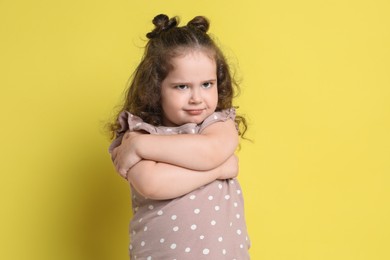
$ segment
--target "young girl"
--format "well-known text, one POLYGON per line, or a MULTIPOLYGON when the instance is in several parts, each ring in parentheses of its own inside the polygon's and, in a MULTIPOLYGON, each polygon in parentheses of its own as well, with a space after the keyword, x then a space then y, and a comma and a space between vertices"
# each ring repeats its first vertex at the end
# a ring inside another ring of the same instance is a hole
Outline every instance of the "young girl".
POLYGON ((250 245, 245 222, 242 193, 236 177, 238 173, 238 161, 234 153, 238 144, 239 129, 246 129, 245 118, 235 115, 235 110, 232 106, 233 92, 233 83, 228 66, 222 53, 208 34, 209 23, 205 17, 195 17, 186 26, 178 27, 177 17, 169 19, 166 15, 157 15, 153 21, 155 29, 146 35, 149 40, 146 46, 144 55, 134 74, 123 108, 111 128, 116 137, 109 149, 117 171, 129 181, 132 193, 133 218, 130 224, 130 259, 235 259, 240 260, 249 259, 248 249, 250 245))

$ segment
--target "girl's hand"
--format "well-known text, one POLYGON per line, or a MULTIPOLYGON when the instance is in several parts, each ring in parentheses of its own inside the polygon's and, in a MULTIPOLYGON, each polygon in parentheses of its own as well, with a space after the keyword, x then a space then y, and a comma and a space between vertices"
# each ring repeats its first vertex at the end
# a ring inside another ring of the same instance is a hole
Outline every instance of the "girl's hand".
POLYGON ((127 174, 130 168, 131 168, 137 163, 143 159, 137 154, 136 149, 136 143, 138 139, 137 137, 142 134, 139 132, 126 132, 123 137, 121 145, 113 149, 111 156, 116 170, 121 176, 127 179, 127 174))
POLYGON ((221 180, 233 178, 237 177, 239 170, 238 161, 238 157, 234 154, 226 160, 220 167, 220 168, 221 175, 217 178, 221 180))

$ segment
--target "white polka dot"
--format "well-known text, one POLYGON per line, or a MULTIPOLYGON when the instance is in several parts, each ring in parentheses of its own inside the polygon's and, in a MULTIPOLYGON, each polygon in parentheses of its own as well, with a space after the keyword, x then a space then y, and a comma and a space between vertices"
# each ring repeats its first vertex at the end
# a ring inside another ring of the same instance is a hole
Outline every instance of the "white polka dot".
POLYGON ((232 227, 233 223, 231 221, 230 223, 230 227, 232 227))
POLYGON ((227 252, 226 249, 223 249, 222 252, 223 255, 226 255, 227 252))
POLYGON ((162 237, 160 240, 160 243, 164 243, 165 241, 164 237, 163 239, 162 237))
POLYGON ((192 200, 193 200, 197 197, 195 195, 191 195, 189 198, 192 200))
POLYGON ((237 194, 241 194, 241 190, 237 190, 237 194))
POLYGON ((192 129, 191 132, 194 133, 195 133, 195 129, 192 129))
POLYGON ((179 229, 178 225, 177 227, 176 225, 173 229, 173 231, 177 232, 179 229))
POLYGON ((177 216, 176 215, 172 215, 171 218, 172 220, 176 220, 177 218, 177 216))
POLYGON ((136 233, 136 231, 133 230, 132 233, 134 236, 136 233))
POLYGON ((214 119, 218 119, 218 116, 216 115, 214 115, 214 119))
POLYGON ((222 242, 223 240, 222 236, 221 238, 220 236, 218 239, 219 242, 222 242))
POLYGON ((208 255, 210 251, 209 249, 205 248, 203 251, 204 256, 205 255, 208 255))
POLYGON ((199 210, 198 208, 194 210, 195 215, 196 214, 199 214, 200 212, 200 208, 199 210))
POLYGON ((230 195, 225 195, 225 199, 228 200, 230 199, 230 195))
POLYGON ((218 187, 220 189, 222 189, 223 185, 222 187, 222 184, 219 184, 218 187))
POLYGON ((230 184, 234 184, 234 181, 232 180, 230 180, 230 184))
POLYGON ((148 227, 146 225, 144 228, 144 231, 147 231, 148 229, 148 227))
POLYGON ((172 130, 173 129, 169 128, 165 130, 168 132, 171 132, 172 130))
POLYGON ((148 255, 147 260, 152 260, 152 258, 153 257, 149 256, 148 255))
POLYGON ((200 238, 202 240, 205 238, 204 235, 201 235, 200 238))
POLYGON ((245 240, 248 241, 248 237, 246 236, 245 240))
POLYGON ((186 253, 190 252, 191 250, 188 246, 185 250, 186 253))
POLYGON ((209 200, 213 200, 213 196, 210 195, 208 198, 209 200))
POLYGON ((240 229, 238 229, 237 232, 238 235, 242 235, 240 234, 242 233, 240 229))
POLYGON ((173 249, 175 249, 177 245, 173 243, 174 244, 171 244, 170 248, 173 249))
POLYGON ((194 230, 196 230, 197 227, 194 223, 192 226, 191 224, 191 229, 194 230))
POLYGON ((148 207, 150 210, 154 209, 154 206, 153 205, 149 205, 148 207))
POLYGON ((239 219, 240 218, 240 214, 236 214, 236 218, 239 219))
POLYGON ((162 214, 163 216, 163 211, 161 210, 160 209, 157 213, 157 215, 161 216, 162 214))
POLYGON ((240 248, 243 249, 244 248, 243 244, 240 244, 240 248))
POLYGON ((137 212, 139 208, 137 206, 136 208, 135 206, 134 211, 137 212))
POLYGON ((140 126, 141 124, 142 123, 137 123, 136 126, 140 126))
POLYGON ((234 207, 238 207, 238 203, 235 202, 234 205, 234 207))
POLYGON ((142 241, 141 244, 142 247, 145 246, 145 241, 142 241))
POLYGON ((212 226, 216 225, 216 221, 214 220, 212 220, 211 223, 211 225, 214 225, 212 226))
POLYGON ((131 251, 133 248, 133 246, 131 244, 129 248, 130 248, 131 251))
POLYGON ((139 223, 143 221, 143 218, 140 218, 139 221, 139 223))
POLYGON ((215 206, 215 210, 218 211, 220 210, 220 207, 219 206, 215 206))

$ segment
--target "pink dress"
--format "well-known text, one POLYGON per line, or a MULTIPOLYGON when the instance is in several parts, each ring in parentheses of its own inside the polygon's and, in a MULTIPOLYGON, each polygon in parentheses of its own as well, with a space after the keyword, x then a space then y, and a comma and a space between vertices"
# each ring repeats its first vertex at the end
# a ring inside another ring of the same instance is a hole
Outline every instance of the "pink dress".
MULTIPOLYGON (((236 178, 225 180, 216 180, 180 197, 169 200, 153 200, 143 197, 131 185, 133 217, 130 224, 130 259, 161 260, 198 260, 205 259, 220 260, 231 259, 242 260, 249 259, 249 252, 250 242, 247 232, 244 213, 244 206, 241 188, 236 178)), ((123 112, 119 119, 123 129, 118 130, 119 137, 110 145, 110 150, 119 145, 124 132, 128 130, 132 131, 143 130, 153 134, 200 134, 204 128, 216 122, 235 118, 235 111, 233 108, 214 113, 207 118, 199 125, 191 123, 176 127, 153 126, 142 121, 139 117, 132 115, 128 112, 123 112)))

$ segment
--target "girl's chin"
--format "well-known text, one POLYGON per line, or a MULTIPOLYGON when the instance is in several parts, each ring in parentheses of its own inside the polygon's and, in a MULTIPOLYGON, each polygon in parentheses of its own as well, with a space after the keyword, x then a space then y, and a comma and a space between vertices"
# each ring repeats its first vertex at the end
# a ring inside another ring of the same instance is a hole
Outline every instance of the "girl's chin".
POLYGON ((188 120, 188 123, 194 123, 199 124, 201 123, 205 120, 204 116, 195 116, 191 118, 188 120))

